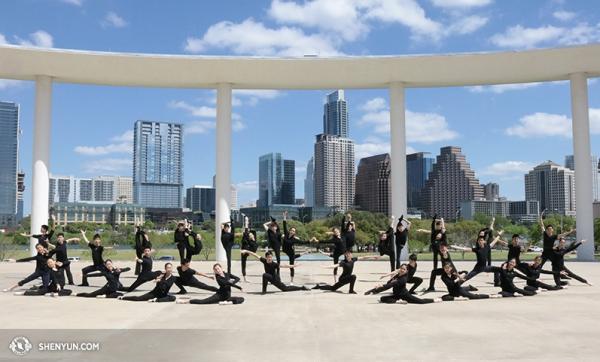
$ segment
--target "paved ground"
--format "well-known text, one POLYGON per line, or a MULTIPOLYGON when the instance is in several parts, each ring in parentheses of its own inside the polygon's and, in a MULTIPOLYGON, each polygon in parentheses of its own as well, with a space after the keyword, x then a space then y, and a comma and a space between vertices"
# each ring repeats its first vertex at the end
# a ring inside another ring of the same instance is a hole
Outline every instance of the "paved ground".
MULTIPOLYGON (((381 305, 376 296, 365 296, 361 293, 373 286, 388 266, 387 262, 364 262, 356 264, 358 296, 341 293, 314 291, 259 295, 262 265, 255 262, 249 264, 249 283, 243 284, 245 292, 233 294, 246 297, 246 302, 238 306, 222 306, 176 305, 172 303, 153 303, 67 297, 59 298, 14 296, 10 293, 0 293, 0 361, 18 358, 6 347, 15 336, 27 336, 34 347, 27 358, 67 360, 73 359, 106 360, 110 356, 126 361, 171 358, 203 361, 268 360, 305 361, 381 361, 446 359, 457 360, 541 359, 546 360, 597 360, 600 349, 597 342, 600 335, 600 287, 591 287, 574 282, 568 290, 544 293, 530 298, 514 298, 461 302, 446 302, 430 305, 381 305), (100 342, 101 352, 39 352, 38 342, 71 342, 76 341, 100 342)), ((332 281, 330 270, 320 268, 326 262, 306 262, 297 269, 296 284, 332 281)), ((2 288, 13 284, 34 269, 34 264, 0 263, 0 284, 2 288)), ((594 282, 600 283, 600 264, 571 262, 569 268, 594 282)), ((489 282, 492 275, 480 275, 472 281, 484 294, 497 291, 489 282)), ((431 262, 421 262, 417 276, 427 279, 431 262)), ((212 262, 195 262, 194 269, 209 272, 212 262)), ((283 281, 289 282, 289 272, 282 269, 283 281)), ((199 292, 188 296, 202 298, 210 294, 199 292)), ((134 280, 131 276, 121 279, 126 286, 134 280)), ((99 287, 103 282, 97 277, 90 281, 99 287)), ((459 268, 469 268, 473 263, 458 263, 459 268)), ((239 263, 234 263, 234 274, 239 273, 239 263)), ((75 263, 73 269, 78 270, 83 266, 75 263)), ((81 275, 77 270, 75 275, 78 282, 81 275)), ((75 291, 92 289, 75 287, 75 291)), ((438 278, 438 289, 443 288, 438 278)))

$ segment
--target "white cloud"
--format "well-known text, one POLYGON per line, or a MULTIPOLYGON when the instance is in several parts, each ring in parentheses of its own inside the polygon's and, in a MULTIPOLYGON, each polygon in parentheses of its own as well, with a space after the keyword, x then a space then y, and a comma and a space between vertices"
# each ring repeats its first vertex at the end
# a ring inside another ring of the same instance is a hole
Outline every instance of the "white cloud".
POLYGON ((507 129, 506 130, 506 134, 523 138, 552 136, 571 137, 571 121, 566 115, 551 114, 540 112, 538 112, 533 114, 527 115, 520 119, 518 124, 507 129))
MULTIPOLYGON (((413 112, 407 109, 406 114, 406 134, 407 138, 410 142, 423 143, 427 144, 454 139, 458 137, 458 133, 450 129, 448 124, 444 116, 434 113, 429 113, 413 112)), ((377 134, 388 134, 390 130, 389 122, 390 118, 389 110, 385 101, 381 98, 375 98, 365 103, 360 109, 374 109, 374 111, 366 112, 357 123, 362 126, 373 126, 373 131, 377 134)))
POLYGON ((185 134, 203 134, 207 133, 216 127, 216 125, 215 121, 194 121, 190 122, 187 122, 184 127, 184 130, 185 134))
POLYGON ((18 87, 24 84, 26 83, 23 81, 7 79, 0 79, 0 90, 18 87))
POLYGON ((133 154, 133 131, 129 130, 122 133, 123 134, 116 135, 110 138, 111 143, 107 144, 103 146, 76 146, 73 151, 81 155, 90 156, 100 156, 117 153, 133 154))
POLYGON ((134 134, 133 130, 128 130, 123 133, 119 135, 115 136, 111 138, 111 141, 116 142, 133 142, 133 138, 134 134))
POLYGON ((168 103, 169 108, 180 109, 187 111, 190 114, 194 116, 199 117, 216 118, 216 108, 212 107, 204 106, 195 106, 191 105, 184 101, 172 101, 168 103))
POLYGON ((104 27, 122 28, 128 25, 128 22, 123 18, 114 12, 113 13, 112 11, 107 13, 103 20, 101 21, 101 25, 104 27))
POLYGON ((385 0, 367 0, 363 2, 366 8, 365 18, 372 19, 388 23, 399 23, 409 28, 414 38, 419 38, 423 37, 428 38, 439 39, 440 34, 443 30, 443 24, 433 20, 427 16, 425 10, 414 0, 399 0, 395 1, 385 0))
POLYGON ((82 6, 83 4, 83 0, 61 0, 61 2, 72 5, 77 6, 82 6))
POLYGON ((232 130, 238 132, 236 131, 240 131, 246 128, 245 122, 244 124, 241 120, 234 120, 232 124, 232 130))
POLYGON ((258 191, 258 181, 254 180, 252 181, 246 181, 238 183, 235 185, 237 190, 239 191, 243 191, 254 190, 258 191))
MULTIPOLYGON (((233 95, 232 106, 239 106, 246 105, 255 106, 262 100, 271 100, 280 97, 283 93, 283 92, 276 90, 245 89, 237 89, 233 91, 233 95)), ((214 98, 215 102, 216 104, 216 98, 214 98)))
POLYGON ((573 27, 569 28, 563 27, 557 27, 549 25, 535 28, 528 28, 518 25, 509 28, 503 33, 499 33, 492 36, 490 40, 493 44, 500 47, 515 48, 532 48, 540 45, 549 44, 572 45, 591 43, 600 41, 600 24, 594 25, 590 25, 586 23, 580 23, 573 27))
POLYGON ((475 93, 485 93, 489 92, 497 94, 501 94, 507 91, 517 90, 521 90, 536 87, 543 83, 537 82, 532 83, 506 84, 493 85, 485 86, 478 86, 468 87, 469 91, 475 93))
POLYGON ((3 44, 8 44, 8 42, 3 34, 0 33, 0 45, 3 44))
MULTIPOLYGON (((369 136, 361 143, 355 144, 355 158, 357 161, 363 158, 385 153, 390 153, 390 142, 373 136, 369 136)), ((407 154, 414 153, 417 151, 412 147, 407 145, 406 150, 407 154)))
POLYGON ((569 21, 575 18, 576 17, 576 13, 562 10, 557 11, 553 12, 553 17, 561 21, 569 21))
POLYGON ((590 130, 591 134, 600 134, 600 108, 590 108, 589 110, 590 124, 590 130))
POLYGON ((53 38, 47 31, 39 30, 29 35, 29 39, 23 39, 16 37, 18 44, 31 47, 52 48, 53 46, 53 38))
POLYGON ((93 162, 88 162, 84 163, 82 168, 84 173, 91 174, 108 174, 132 170, 132 158, 108 158, 106 159, 100 159, 93 162))
POLYGON ((531 163, 522 161, 505 161, 503 162, 493 163, 479 172, 484 175, 497 176, 508 176, 516 173, 523 174, 527 172, 532 169, 535 165, 531 163))
POLYGON ((454 34, 461 35, 471 34, 487 24, 489 19, 485 17, 474 15, 463 17, 446 27, 446 37, 454 34))
POLYGON ((434 6, 445 8, 449 8, 456 9, 456 8, 463 9, 468 8, 483 7, 491 4, 494 0, 431 0, 434 6))
POLYGON ((200 53, 212 49, 227 49, 236 54, 271 56, 302 56, 307 54, 328 55, 339 55, 340 53, 329 38, 318 34, 306 34, 299 28, 281 27, 276 29, 264 27, 265 25, 250 18, 240 23, 225 21, 210 26, 203 36, 199 38, 189 36, 186 41, 185 51, 192 53, 200 53))

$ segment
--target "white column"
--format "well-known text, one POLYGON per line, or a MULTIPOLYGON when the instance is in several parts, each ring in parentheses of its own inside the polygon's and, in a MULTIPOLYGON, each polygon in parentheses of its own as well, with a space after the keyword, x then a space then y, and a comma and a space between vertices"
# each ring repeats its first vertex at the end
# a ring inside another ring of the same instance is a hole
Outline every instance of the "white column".
MULTIPOLYGON (((391 159, 391 210, 393 215, 398 218, 402 215, 407 213, 407 187, 406 164, 406 141, 405 118, 405 106, 404 87, 402 83, 397 82, 389 84, 390 120, 390 131, 391 135, 390 140, 391 151, 390 155, 391 159)), ((407 259, 408 248, 404 248, 401 257, 404 261, 407 259)))
MULTIPOLYGON (((42 225, 48 223, 49 173, 50 147, 51 137, 51 120, 52 86, 52 79, 47 76, 37 76, 36 81, 34 125, 34 133, 32 162, 33 166, 32 175, 32 197, 30 234, 38 234, 42 225)), ((30 238, 30 251, 31 255, 35 255, 35 249, 36 239, 30 238)))
POLYGON ((587 76, 583 73, 570 74, 571 97, 573 132, 573 141, 575 168, 576 208, 577 240, 585 239, 587 242, 578 248, 577 255, 578 260, 590 261, 594 261, 594 235, 593 212, 593 199, 590 133, 587 76))
POLYGON ((221 234, 221 224, 230 220, 231 176, 231 158, 232 110, 232 88, 230 84, 219 84, 217 88, 217 111, 216 134, 216 176, 215 178, 216 208, 215 241, 216 261, 226 261, 226 254, 220 240, 221 234))

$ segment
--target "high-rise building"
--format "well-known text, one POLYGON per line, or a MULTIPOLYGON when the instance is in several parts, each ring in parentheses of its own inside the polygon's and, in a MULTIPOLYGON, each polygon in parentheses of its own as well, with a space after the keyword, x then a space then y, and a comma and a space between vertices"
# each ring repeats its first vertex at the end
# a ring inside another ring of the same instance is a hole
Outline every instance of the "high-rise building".
POLYGON ((18 173, 19 151, 19 105, 15 103, 0 101, 0 227, 6 226, 11 227, 17 225, 18 199, 18 173))
POLYGON ((455 219, 459 214, 460 210, 460 206, 463 201, 478 200, 483 199, 483 189, 462 152, 460 147, 447 146, 441 148, 440 154, 437 158, 426 184, 423 195, 424 206, 424 210, 427 214, 432 215, 436 214, 441 217, 448 219, 455 219))
POLYGON ((132 190, 132 178, 124 176, 101 176, 90 178, 80 178, 72 176, 64 176, 50 175, 49 182, 49 204, 60 203, 133 203, 132 190))
POLYGON ((348 115, 347 104, 344 95, 344 90, 339 90, 327 95, 324 107, 323 124, 323 133, 337 136, 345 138, 348 138, 349 133, 348 124, 348 115))
MULTIPOLYGON (((592 195, 594 200, 600 200, 600 162, 599 158, 594 155, 591 156, 592 176, 592 185, 593 191, 592 195)), ((575 161, 573 155, 566 155, 565 158, 565 167, 571 170, 575 171, 575 161)))
POLYGON ((230 209, 233 210, 237 210, 239 209, 238 204, 238 196, 237 189, 235 185, 231 185, 231 192, 230 209))
POLYGON ((525 197, 527 201, 538 201, 540 211, 547 210, 547 212, 553 212, 571 216, 575 215, 576 211, 575 192, 575 171, 561 166, 551 161, 547 161, 535 167, 535 168, 525 175, 525 197))
POLYGON ((265 207, 278 204, 287 204, 292 205, 295 201, 295 162, 292 160, 284 160, 280 153, 269 153, 259 157, 259 190, 258 207, 265 207))
POLYGON ((114 179, 109 177, 107 178, 101 176, 93 179, 94 201, 99 202, 110 202, 116 199, 115 184, 114 179))
POLYGON ((18 224, 23 218, 24 214, 24 199, 23 195, 25 190, 25 174, 22 170, 18 173, 17 194, 17 218, 16 220, 18 224))
POLYGON ((304 201, 306 207, 310 207, 314 206, 314 159, 315 158, 311 157, 307 164, 305 181, 304 182, 304 201))
POLYGON ((433 166, 434 160, 427 152, 420 152, 416 153, 406 155, 407 179, 407 208, 419 210, 423 208, 422 196, 425 185, 429 177, 429 174, 433 166))
POLYGON ((363 158, 359 161, 358 170, 356 177, 356 182, 355 205, 358 209, 363 210, 390 215, 391 211, 391 167, 390 156, 388 153, 363 158))
POLYGON ((490 182, 490 183, 483 185, 484 191, 484 196, 485 200, 494 201, 498 200, 500 199, 499 194, 499 184, 490 182))
POLYGON ((183 188, 183 125, 174 123, 165 123, 139 120, 135 123, 134 132, 133 189, 135 203, 147 208, 182 208, 183 188))
POLYGON ((196 185, 191 187, 186 190, 186 204, 185 206, 193 212, 200 212, 213 213, 215 210, 215 201, 216 199, 215 188, 207 186, 202 186, 196 185))
POLYGON ((314 148, 314 162, 315 166, 314 177, 314 201, 316 207, 336 207, 346 210, 352 207, 354 202, 355 188, 355 153, 353 141, 349 139, 325 134, 316 135, 316 142, 314 148))

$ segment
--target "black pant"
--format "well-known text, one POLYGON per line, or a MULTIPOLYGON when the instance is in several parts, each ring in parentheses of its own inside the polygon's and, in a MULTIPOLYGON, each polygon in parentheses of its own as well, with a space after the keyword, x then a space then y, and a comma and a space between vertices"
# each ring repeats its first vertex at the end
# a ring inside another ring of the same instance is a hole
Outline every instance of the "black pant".
POLYGON ((395 267, 397 270, 400 266, 401 262, 401 254, 404 247, 405 246, 398 242, 396 242, 396 249, 395 254, 396 258, 395 263, 395 267))
POLYGON ((248 254, 242 254, 241 257, 241 264, 242 274, 245 278, 246 274, 246 266, 247 262, 248 254))
POLYGON ((531 291, 535 292, 536 291, 540 288, 548 290, 558 290, 562 288, 558 285, 552 286, 537 280, 535 281, 527 281, 527 285, 523 288, 524 290, 531 291))
MULTIPOLYGON (((290 253, 286 252, 287 257, 288 256, 290 265, 294 265, 296 259, 300 258, 302 256, 299 254, 295 254, 292 250, 290 253)), ((293 280, 295 273, 295 268, 290 268, 290 275, 293 280)))
MULTIPOLYGON (((135 268, 134 275, 139 275, 141 271, 141 263, 136 262, 135 264, 135 268)), ((136 257, 139 259, 143 258, 142 257, 143 251, 138 249, 136 249, 136 257)))
POLYGON ((87 276, 87 274, 89 274, 95 271, 99 271, 102 270, 102 266, 100 265, 90 265, 88 266, 83 268, 82 271, 82 284, 84 285, 88 285, 87 276))
POLYGON ((139 296, 127 296, 122 298, 122 300, 133 301, 148 301, 148 300, 156 298, 156 302, 172 302, 176 300, 176 296, 168 295, 160 297, 156 295, 155 295, 152 291, 139 296))
POLYGON ((433 269, 438 269, 438 259, 441 255, 440 252, 439 247, 432 245, 431 248, 433 255, 433 269))
POLYGON ((227 273, 230 274, 231 274, 231 251, 232 251, 231 247, 229 248, 225 248, 227 263, 227 273))
POLYGON ((183 260, 187 259, 191 260, 192 255, 190 254, 191 248, 189 244, 190 243, 184 242, 186 243, 179 243, 177 244, 177 248, 179 252, 181 262, 183 262, 183 260))
POLYGON ((418 286, 422 284, 423 280, 423 279, 419 277, 413 276, 407 280, 407 283, 412 283, 413 285, 409 291, 409 293, 413 294, 418 287, 418 286))
POLYGON ((485 265, 476 264, 473 269, 473 270, 470 271, 465 278, 465 282, 466 281, 470 279, 483 272, 489 272, 491 268, 485 265))
POLYGON ((68 296, 72 294, 72 290, 66 289, 62 289, 59 291, 53 291, 49 289, 43 288, 39 288, 37 289, 31 289, 24 292, 25 297, 26 296, 41 296, 51 292, 58 293, 59 296, 68 296))
POLYGON ((106 285, 101 288, 95 291, 88 293, 78 293, 76 296, 80 297, 93 298, 100 295, 106 295, 106 298, 116 298, 120 296, 122 296, 122 294, 106 285))
POLYGON ((502 291, 499 293, 504 297, 514 297, 514 293, 519 293, 525 296, 532 296, 536 294, 536 292, 534 291, 526 290, 522 289, 512 286, 513 287, 502 288, 502 291))
POLYGON ((160 271, 156 271, 154 272, 144 272, 138 275, 138 277, 126 291, 131 292, 138 288, 141 285, 145 283, 153 280, 157 278, 161 273, 160 271))
POLYGON ((428 298, 419 298, 409 293, 402 293, 398 294, 394 294, 380 297, 380 303, 392 304, 396 302, 401 299, 411 304, 426 304, 433 303, 435 300, 428 298))
POLYGON ((394 251, 392 249, 389 254, 387 254, 389 258, 390 266, 390 268, 392 272, 396 269, 395 267, 396 263, 394 251))
POLYGON ((307 290, 303 287, 297 286, 288 286, 282 283, 279 276, 274 276, 267 273, 263 273, 262 278, 262 292, 266 294, 268 283, 270 283, 282 291, 285 292, 304 290, 307 290))
POLYGON ((222 301, 228 301, 233 303, 234 304, 240 304, 244 302, 244 298, 243 297, 223 296, 218 293, 216 293, 209 297, 204 299, 192 299, 188 302, 191 304, 216 304, 222 301))
MULTIPOLYGON (((342 253, 335 252, 330 255, 333 259, 333 264, 335 265, 339 263, 339 258, 344 254, 342 253)), ((338 269, 337 267, 333 269, 333 275, 336 276, 337 274, 338 269)))
POLYGON ((313 288, 316 289, 334 291, 338 290, 341 287, 347 284, 350 284, 349 289, 350 293, 354 292, 354 287, 356 280, 356 275, 351 275, 347 276, 341 276, 337 282, 333 285, 317 285, 313 288))
POLYGON ((188 286, 193 287, 200 289, 208 290, 213 292, 217 292, 219 289, 215 287, 204 284, 194 277, 193 277, 189 280, 183 281, 180 277, 176 277, 175 282, 175 284, 179 287, 181 292, 186 292, 184 286, 188 286))
POLYGON ((568 277, 570 277, 579 281, 579 282, 587 284, 587 280, 577 275, 564 266, 562 266, 561 271, 563 271, 567 273, 568 277))
POLYGON ((447 295, 442 296, 442 300, 447 301, 453 301, 455 297, 465 297, 469 299, 485 299, 489 298, 489 295, 485 294, 476 294, 469 292, 466 288, 462 287, 461 286, 458 290, 458 295, 447 294, 447 295))
POLYGON ((22 286, 38 278, 42 278, 42 282, 43 288, 48 288, 48 287, 50 283, 50 275, 48 271, 38 270, 36 269, 33 273, 17 283, 19 285, 17 286, 22 286))
POLYGON ((68 279, 68 284, 74 284, 73 277, 70 267, 70 261, 66 261, 68 262, 63 263, 62 270, 63 268, 63 273, 66 273, 67 281, 68 279))
POLYGON ((275 256, 278 266, 277 272, 279 275, 280 271, 281 259, 280 251, 280 247, 276 247, 278 248, 273 248, 272 250, 275 255, 275 256))

